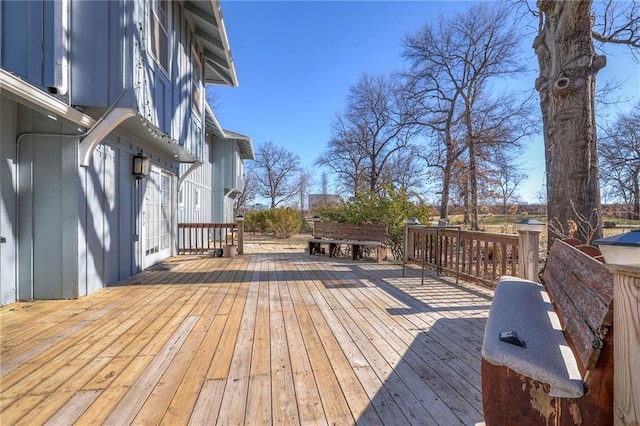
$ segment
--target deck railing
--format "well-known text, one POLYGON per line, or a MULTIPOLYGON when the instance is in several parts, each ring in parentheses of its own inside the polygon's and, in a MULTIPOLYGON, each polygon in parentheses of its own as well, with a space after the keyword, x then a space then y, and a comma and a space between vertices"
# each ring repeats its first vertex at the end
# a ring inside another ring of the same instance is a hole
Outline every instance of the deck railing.
POLYGON ((416 225, 407 225, 406 234, 405 262, 418 263, 435 270, 456 274, 466 279, 481 282, 494 287, 497 278, 502 275, 518 275, 518 253, 519 239, 517 235, 512 235, 458 230, 453 227, 443 227, 416 225))
MULTIPOLYGON (((238 245, 239 235, 238 223, 178 223, 178 254, 209 254, 209 252, 216 250, 221 250, 228 245, 238 245)), ((237 251, 241 253, 240 246, 237 251)))

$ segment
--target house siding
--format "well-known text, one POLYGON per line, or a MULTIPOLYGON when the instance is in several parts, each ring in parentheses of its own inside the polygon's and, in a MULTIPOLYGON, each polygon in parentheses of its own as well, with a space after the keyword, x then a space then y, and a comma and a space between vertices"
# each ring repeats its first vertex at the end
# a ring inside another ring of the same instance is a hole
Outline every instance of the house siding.
POLYGON ((54 2, 41 0, 35 1, 0 1, 0 16, 3 20, 0 29, 0 63, 3 68, 19 75, 33 84, 46 90, 53 82, 53 22, 54 2))
POLYGON ((33 0, 29 2, 0 2, 0 67, 35 87, 27 89, 38 93, 38 100, 21 99, 21 91, 0 91, 0 234, 7 242, 0 244, 0 305, 31 299, 77 298, 130 276, 177 252, 177 221, 208 222, 214 221, 214 153, 204 139, 204 113, 195 115, 191 88, 194 56, 201 58, 202 53, 192 46, 193 34, 182 2, 170 2, 169 40, 170 64, 168 75, 161 69, 149 52, 147 43, 150 3, 143 0, 83 1, 62 0, 57 2, 33 0), (77 111, 61 113, 59 106, 76 108, 97 122, 108 117, 113 108, 126 108, 140 114, 115 125, 90 153, 88 167, 81 166, 78 147, 94 129, 80 126, 71 120, 77 111), (55 36, 60 3, 68 10, 68 92, 54 95, 55 51, 59 49, 55 36), (150 178, 137 182, 132 175, 133 155, 142 154, 151 160, 152 172, 150 178), (191 165, 179 161, 191 161, 190 152, 205 163, 183 181, 184 205, 178 206, 177 180, 191 165), (148 133, 149 123, 159 128, 163 135, 148 133), (199 208, 195 208, 195 191, 200 197, 199 208), (167 134, 172 139, 167 150, 167 134))
POLYGON ((6 242, 0 244, 0 306, 17 300, 18 260, 17 189, 15 184, 18 179, 16 164, 17 164, 16 150, 17 124, 17 114, 18 104, 0 95, 0 235, 6 242))

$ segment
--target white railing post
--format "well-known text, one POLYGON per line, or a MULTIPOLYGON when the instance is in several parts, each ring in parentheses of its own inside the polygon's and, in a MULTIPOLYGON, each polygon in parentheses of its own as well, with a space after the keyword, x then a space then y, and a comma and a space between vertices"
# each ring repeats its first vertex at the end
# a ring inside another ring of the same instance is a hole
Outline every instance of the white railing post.
POLYGON ((613 306, 614 350, 614 421, 615 426, 640 425, 640 381, 637 376, 640 369, 640 306, 640 229, 630 232, 594 241, 601 251, 607 263, 607 268, 613 273, 613 306))
POLYGON ((515 224, 519 235, 518 262, 518 276, 531 281, 538 282, 539 244, 539 238, 545 224, 534 219, 525 219, 515 224))

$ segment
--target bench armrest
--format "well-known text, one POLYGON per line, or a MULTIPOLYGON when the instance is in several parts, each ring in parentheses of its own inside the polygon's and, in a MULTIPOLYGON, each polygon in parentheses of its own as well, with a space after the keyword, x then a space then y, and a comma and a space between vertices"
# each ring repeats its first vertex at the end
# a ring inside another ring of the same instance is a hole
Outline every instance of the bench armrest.
POLYGON ((497 285, 486 325, 482 350, 482 357, 491 364, 507 367, 520 374, 550 385, 549 395, 553 397, 578 398, 584 394, 584 385, 575 357, 566 340, 558 318, 543 286, 534 282, 514 277, 501 277, 497 285), (499 337, 502 331, 514 331, 527 343, 525 348, 501 341, 499 337))

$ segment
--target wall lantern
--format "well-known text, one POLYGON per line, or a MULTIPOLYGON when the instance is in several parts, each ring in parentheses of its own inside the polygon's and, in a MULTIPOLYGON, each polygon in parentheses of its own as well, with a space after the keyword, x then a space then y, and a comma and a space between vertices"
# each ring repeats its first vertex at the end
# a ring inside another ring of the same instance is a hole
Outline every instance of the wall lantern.
POLYGON ((598 246, 604 257, 607 264, 634 266, 640 266, 640 230, 634 230, 626 233, 596 240, 593 243, 598 246))
POLYGON ((133 168, 132 173, 134 178, 139 181, 145 178, 149 175, 150 167, 150 159, 141 154, 133 155, 133 168))

